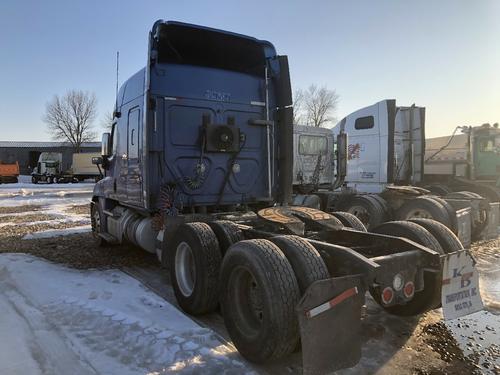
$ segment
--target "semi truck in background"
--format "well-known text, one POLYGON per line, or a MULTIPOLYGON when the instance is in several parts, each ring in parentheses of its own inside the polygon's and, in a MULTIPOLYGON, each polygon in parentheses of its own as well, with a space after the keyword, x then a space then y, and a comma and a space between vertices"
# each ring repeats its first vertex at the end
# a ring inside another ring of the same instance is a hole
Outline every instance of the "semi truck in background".
POLYGON ((14 163, 5 163, 1 161, 0 162, 0 183, 17 183, 18 181, 19 173, 20 175, 19 165, 17 161, 14 163))
POLYGON ((500 202, 500 130, 497 122, 493 125, 485 124, 478 126, 458 126, 451 136, 430 138, 426 138, 424 176, 429 189, 437 193, 445 194, 458 191, 467 190, 477 193, 486 198, 491 202, 500 202))
POLYGON ((62 160, 62 153, 46 152, 42 152, 39 157, 36 167, 33 169, 31 174, 32 178, 32 183, 37 184, 40 182, 44 182, 50 184, 55 183, 61 174, 62 160))
MULTIPOLYGON (((330 211, 342 210, 354 214, 370 229, 390 220, 435 219, 450 228, 467 245, 473 240, 486 236, 491 237, 497 235, 498 216, 498 206, 488 204, 482 196, 469 192, 460 192, 439 196, 426 189, 424 169, 425 141, 425 108, 416 106, 397 106, 395 100, 384 100, 354 112, 342 119, 332 130, 323 129, 324 137, 328 138, 331 130, 335 135, 342 131, 348 134, 349 140, 346 177, 342 186, 333 189, 316 177, 318 183, 313 194, 316 198, 304 195, 303 184, 295 182, 296 202, 317 203, 323 210, 330 211)), ((301 175, 314 176, 314 170, 310 167, 307 173, 303 171, 301 175)), ((307 128, 296 131, 298 137, 303 136, 307 128)), ((319 130, 310 129, 310 135, 318 134, 319 130)), ((296 148, 295 154, 300 158, 300 150, 296 148)), ((325 163, 323 170, 329 169, 325 163)), ((300 177, 305 181, 309 177, 300 177)))
POLYGON ((37 184, 40 182, 44 182, 49 184, 56 183, 76 183, 88 179, 92 179, 97 182, 102 176, 98 166, 94 165, 92 160, 100 156, 100 153, 74 153, 72 156, 72 164, 70 169, 65 171, 61 170, 62 164, 62 153, 44 152, 40 154, 37 165, 32 172, 32 183, 37 184))
MULTIPOLYGON (((442 279, 449 276, 444 265, 450 259, 463 262, 468 271, 475 272, 471 257, 452 233, 441 230, 436 237, 419 224, 406 222, 389 223, 376 234, 345 227, 334 215, 309 207, 288 205, 292 196, 293 154, 292 98, 287 57, 278 55, 272 43, 234 33, 183 23, 158 20, 149 34, 146 66, 126 81, 118 92, 112 132, 103 134, 101 163, 106 176, 95 185, 91 205, 92 230, 98 244, 131 242, 156 255, 168 269, 176 298, 182 310, 195 316, 220 309, 229 336, 240 353, 251 362, 262 363, 284 357, 301 346, 304 374, 327 373, 356 364, 361 356, 361 312, 367 290, 384 309, 396 315, 416 315, 440 306, 442 279)), ((336 138, 336 185, 343 179, 347 146, 345 134, 340 131, 336 138)), ((301 148, 306 154, 316 147, 314 141, 304 140, 301 148)), ((459 314, 475 312, 479 305, 470 303, 459 314)), ((433 228, 441 228, 439 223, 433 222, 433 228)), ((318 145, 321 156, 325 147, 318 145)))

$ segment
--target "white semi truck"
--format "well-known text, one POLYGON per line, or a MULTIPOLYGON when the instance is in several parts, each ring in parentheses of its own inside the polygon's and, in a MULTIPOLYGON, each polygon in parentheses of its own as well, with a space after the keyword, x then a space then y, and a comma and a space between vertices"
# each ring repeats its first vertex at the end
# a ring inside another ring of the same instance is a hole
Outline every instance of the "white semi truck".
POLYGON ((44 182, 50 184, 57 182, 58 177, 61 175, 62 157, 62 153, 46 152, 42 152, 39 157, 37 165, 33 170, 31 175, 32 177, 32 183, 37 184, 40 182, 44 182))
MULTIPOLYGON (((391 220, 424 219, 431 218, 441 222, 454 231, 465 244, 485 233, 485 227, 490 223, 489 234, 493 233, 498 221, 496 213, 479 195, 440 197, 421 187, 424 181, 425 127, 425 108, 414 106, 396 106, 396 100, 384 100, 354 112, 344 118, 332 129, 311 129, 308 134, 317 136, 321 130, 325 138, 334 140, 334 135, 342 131, 347 133, 349 138, 348 145, 347 172, 342 186, 333 188, 320 177, 315 178, 316 184, 314 189, 304 190, 296 177, 294 187, 297 194, 295 201, 300 204, 317 204, 323 209, 329 211, 341 210, 354 214, 369 228, 374 228, 384 222, 391 220), (301 195, 313 191, 316 198, 301 195)), ((300 179, 306 181, 315 173, 311 167, 306 171, 303 166, 300 179)), ((305 135, 308 128, 296 127, 296 137, 305 135)), ((296 148, 295 153, 300 159, 300 149, 296 148)), ((319 172, 327 171, 325 167, 319 172)))

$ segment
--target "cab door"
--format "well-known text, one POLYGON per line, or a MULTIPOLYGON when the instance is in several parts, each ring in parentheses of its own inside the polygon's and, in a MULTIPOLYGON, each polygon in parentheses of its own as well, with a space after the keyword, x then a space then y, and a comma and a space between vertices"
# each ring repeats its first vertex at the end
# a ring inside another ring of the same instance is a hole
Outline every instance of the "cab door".
POLYGON ((126 180, 127 201, 132 204, 137 205, 142 205, 142 184, 141 161, 141 128, 140 123, 141 115, 141 111, 139 107, 134 107, 128 111, 127 134, 127 175, 126 180))

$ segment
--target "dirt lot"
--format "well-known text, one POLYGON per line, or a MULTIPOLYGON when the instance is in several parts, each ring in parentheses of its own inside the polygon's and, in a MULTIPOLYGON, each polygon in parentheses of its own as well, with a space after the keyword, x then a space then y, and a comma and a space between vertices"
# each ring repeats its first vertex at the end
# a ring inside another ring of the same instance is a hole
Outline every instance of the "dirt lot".
MULTIPOLYGON (((497 346, 481 347, 480 341, 471 335, 469 349, 466 353, 457 341, 456 336, 450 333, 450 327, 442 323, 440 311, 434 311, 417 318, 401 318, 388 315, 372 301, 368 301, 366 313, 366 318, 363 324, 364 340, 363 358, 359 366, 338 372, 344 374, 372 373, 385 374, 500 374, 499 354, 497 346), (486 360, 477 353, 488 350, 486 360)), ((46 206, 20 205, 13 207, 1 207, 0 212, 0 224, 12 223, 16 225, 4 225, 0 231, 0 253, 11 252, 28 253, 57 263, 61 263, 79 269, 93 268, 102 269, 117 268, 125 270, 134 269, 145 269, 149 275, 159 274, 168 281, 168 272, 159 266, 156 257, 131 246, 117 246, 97 247, 90 233, 46 238, 23 239, 23 235, 46 230, 70 228, 81 224, 81 220, 88 220, 88 204, 73 204, 69 199, 64 207, 58 207, 59 212, 54 213, 54 208, 46 206), (56 220, 61 215, 69 215, 73 221, 60 222, 56 220)), ((478 259, 488 259, 478 261, 479 268, 489 272, 492 261, 498 260, 499 240, 480 243, 472 250, 478 259)), ((296 354, 290 364, 280 364, 262 369, 264 373, 300 373, 300 354, 296 354)), ((168 299, 168 285, 162 284, 156 288, 157 293, 168 299)), ((497 313, 495 305, 488 304, 488 308, 497 313)), ((492 328, 496 331, 500 324, 492 328)), ((492 275, 495 283, 496 274, 492 275)))

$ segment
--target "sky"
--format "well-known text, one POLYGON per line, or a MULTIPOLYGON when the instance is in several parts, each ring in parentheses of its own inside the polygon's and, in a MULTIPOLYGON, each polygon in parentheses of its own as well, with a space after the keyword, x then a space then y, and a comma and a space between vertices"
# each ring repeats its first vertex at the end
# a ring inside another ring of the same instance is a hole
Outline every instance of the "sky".
POLYGON ((96 93, 99 117, 95 122, 96 129, 101 133, 104 114, 111 111, 115 100, 116 68, 116 51, 120 52, 120 83, 145 65, 148 33, 156 19, 175 20, 228 30, 272 41, 279 54, 288 54, 293 88, 307 88, 311 83, 335 89, 340 99, 335 115, 339 119, 356 110, 384 99, 396 99, 399 105, 417 105, 426 107, 426 133, 428 137, 451 134, 456 126, 500 122, 500 0, 421 0, 417 1, 395 0, 340 1, 336 0, 280 1, 266 0, 240 1, 230 0, 192 1, 156 0, 135 1, 73 0, 2 0, 0 6, 0 140, 49 140, 50 136, 42 120, 46 104, 55 94, 62 95, 68 90, 77 89, 96 93))

